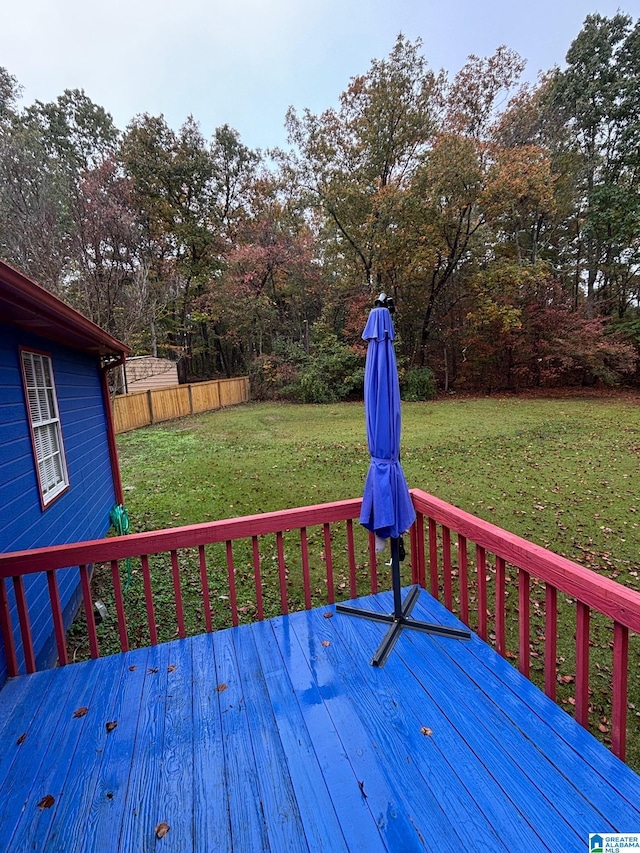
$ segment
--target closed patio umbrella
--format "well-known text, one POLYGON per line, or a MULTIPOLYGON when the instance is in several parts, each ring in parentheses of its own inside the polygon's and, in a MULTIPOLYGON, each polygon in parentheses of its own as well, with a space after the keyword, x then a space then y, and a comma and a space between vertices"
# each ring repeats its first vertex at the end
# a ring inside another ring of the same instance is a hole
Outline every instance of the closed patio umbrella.
POLYGON ((393 341, 395 334, 392 317, 393 301, 381 293, 370 313, 362 337, 368 342, 364 386, 366 429, 371 461, 365 483, 360 519, 361 525, 375 534, 377 541, 390 539, 394 613, 384 614, 340 604, 335 608, 339 612, 392 624, 371 662, 373 666, 383 665, 403 628, 414 628, 425 632, 465 639, 469 639, 470 633, 408 618, 420 592, 418 585, 412 588, 403 605, 401 597, 400 563, 401 559, 401 536, 415 521, 416 516, 400 461, 401 413, 399 383, 393 341))

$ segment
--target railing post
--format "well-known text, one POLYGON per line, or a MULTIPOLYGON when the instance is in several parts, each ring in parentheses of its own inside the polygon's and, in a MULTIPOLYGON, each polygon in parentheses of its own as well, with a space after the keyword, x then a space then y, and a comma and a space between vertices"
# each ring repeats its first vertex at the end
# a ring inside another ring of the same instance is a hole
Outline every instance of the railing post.
POLYGON ((495 623, 496 645, 497 650, 501 656, 506 657, 506 629, 505 620, 506 598, 506 568, 505 559, 496 556, 495 604, 495 623))
POLYGON ((469 599, 468 576, 468 566, 467 541, 465 537, 459 534, 458 537, 458 556, 459 578, 460 612, 460 618, 463 623, 469 625, 469 599))
POLYGON ((426 588, 426 574, 425 551, 424 526, 424 515, 417 511, 415 525, 416 555, 417 583, 424 588, 426 588))
POLYGON ((442 529, 443 574, 444 600, 445 606, 449 611, 453 612, 452 581, 451 546, 451 532, 449 528, 445 526, 442 529))
POLYGON ((5 581, 4 576, 0 580, 0 623, 7 667, 9 677, 16 677, 19 673, 15 643, 13 635, 11 620, 5 581))
POLYGON ((576 616, 576 662, 575 699, 576 719, 583 727, 588 728, 589 714, 589 633, 590 611, 587 605, 578 600, 576 616))
POLYGON ((529 574, 520 568, 518 571, 518 601, 519 623, 519 670, 525 677, 529 678, 530 672, 530 581, 529 574))
POLYGON ((624 762, 626 755, 626 734, 628 687, 628 667, 629 633, 627 628, 618 622, 614 622, 613 673, 612 730, 612 751, 624 762))
POLYGON ((478 627, 477 631, 480 638, 486 641, 487 635, 487 610, 486 565, 486 551, 480 545, 476 545, 476 560, 477 576, 478 598, 477 604, 478 610, 478 627))
POLYGON ((545 694, 554 701, 556 700, 557 640, 557 589, 548 583, 545 586, 545 662, 544 666, 545 678, 545 694))
POLYGON ((439 600, 438 567, 437 529, 436 523, 433 519, 429 517, 428 522, 429 554, 431 596, 439 600))

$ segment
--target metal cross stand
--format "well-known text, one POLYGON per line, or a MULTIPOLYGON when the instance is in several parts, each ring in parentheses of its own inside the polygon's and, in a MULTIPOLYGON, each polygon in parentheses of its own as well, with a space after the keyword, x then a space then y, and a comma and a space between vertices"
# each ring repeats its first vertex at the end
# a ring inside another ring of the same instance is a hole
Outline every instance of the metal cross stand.
POLYGON ((353 607, 341 604, 336 604, 336 611, 344 614, 366 618, 375 621, 390 624, 390 627, 371 660, 371 665, 378 667, 383 666, 392 650, 403 629, 411 629, 440 636, 458 639, 469 640, 471 635, 467 630, 452 628, 413 619, 410 615, 420 593, 420 586, 414 586, 407 595, 403 604, 401 596, 400 561, 400 538, 391 538, 392 583, 394 603, 393 613, 387 614, 353 607))

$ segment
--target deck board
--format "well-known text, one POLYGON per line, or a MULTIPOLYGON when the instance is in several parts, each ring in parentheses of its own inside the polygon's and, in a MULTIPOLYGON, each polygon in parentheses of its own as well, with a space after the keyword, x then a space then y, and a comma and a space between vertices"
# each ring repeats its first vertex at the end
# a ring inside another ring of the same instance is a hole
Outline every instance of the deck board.
MULTIPOLYGON (((27 849, 49 853, 156 851, 237 851, 361 852, 487 849, 495 853, 551 850, 584 851, 589 832, 640 831, 640 779, 475 635, 467 643, 404 630, 384 668, 368 665, 385 629, 382 624, 335 613, 331 606, 15 679, 0 690, 0 852, 21 853, 27 849), (164 821, 171 828, 163 839, 156 838, 156 827, 164 821), (37 806, 48 793, 54 801, 47 809, 37 806), (73 716, 79 707, 88 707, 85 716, 73 716)), ((413 613, 418 618, 455 625, 458 621, 424 591, 413 613)), ((392 596, 385 593, 358 601, 358 607, 390 609, 392 596)))
MULTIPOLYGON (((567 777, 577 791, 589 791, 606 822, 618 832, 629 831, 621 827, 625 821, 633 822, 637 817, 640 800, 640 777, 601 745, 598 741, 555 703, 548 698, 510 664, 474 635, 471 642, 462 644, 456 650, 441 640, 435 641, 456 663, 464 679, 469 678, 482 690, 492 690, 499 698, 499 706, 502 716, 497 722, 500 727, 505 719, 515 720, 519 729, 532 743, 540 745, 552 767, 565 767, 567 777)), ((459 624, 455 618, 429 596, 423 595, 415 615, 453 625, 459 624)))

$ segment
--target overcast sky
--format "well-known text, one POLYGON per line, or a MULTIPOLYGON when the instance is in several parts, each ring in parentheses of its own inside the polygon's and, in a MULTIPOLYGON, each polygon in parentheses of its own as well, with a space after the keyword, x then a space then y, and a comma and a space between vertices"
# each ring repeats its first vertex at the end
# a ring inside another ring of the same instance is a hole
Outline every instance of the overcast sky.
POLYGON ((67 88, 82 88, 91 99, 111 113, 117 126, 123 130, 135 114, 162 114, 175 130, 192 113, 208 139, 220 125, 229 124, 249 147, 262 149, 285 144, 284 118, 289 105, 317 113, 335 104, 353 76, 366 72, 372 60, 387 57, 400 31, 411 40, 422 38, 424 55, 433 70, 445 69, 453 76, 469 54, 488 57, 502 43, 515 50, 528 62, 524 79, 535 80, 539 71, 563 64, 565 54, 588 14, 598 12, 608 18, 620 10, 637 20, 640 16, 640 0, 376 0, 170 0, 115 0, 93 3, 88 0, 6 0, 0 19, 0 62, 24 86, 23 104, 53 100, 67 88))

